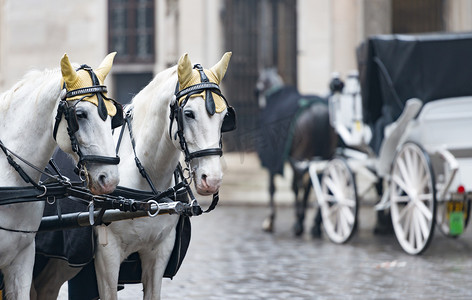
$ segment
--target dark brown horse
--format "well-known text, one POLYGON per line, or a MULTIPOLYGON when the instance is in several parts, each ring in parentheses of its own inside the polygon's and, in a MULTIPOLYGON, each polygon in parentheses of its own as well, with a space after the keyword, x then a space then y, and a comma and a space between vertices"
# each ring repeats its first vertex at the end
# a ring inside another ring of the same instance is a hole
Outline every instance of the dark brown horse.
MULTIPOLYGON (((257 145, 257 150, 263 166, 267 168, 269 173, 270 214, 263 223, 263 230, 273 232, 276 213, 274 198, 276 189, 274 179, 276 174, 283 174, 284 163, 288 161, 293 171, 292 189, 295 195, 295 207, 296 221, 293 232, 298 236, 303 233, 303 225, 311 187, 311 182, 308 175, 308 162, 315 159, 324 160, 330 159, 334 153, 337 143, 337 136, 334 130, 330 125, 327 100, 316 95, 300 95, 295 88, 284 85, 280 77, 275 69, 271 68, 261 71, 257 83, 256 90, 258 94, 260 111, 260 133, 257 145), (303 196, 299 196, 301 189, 303 196)), ((321 215, 318 209, 312 231, 312 236, 320 236, 321 215)))

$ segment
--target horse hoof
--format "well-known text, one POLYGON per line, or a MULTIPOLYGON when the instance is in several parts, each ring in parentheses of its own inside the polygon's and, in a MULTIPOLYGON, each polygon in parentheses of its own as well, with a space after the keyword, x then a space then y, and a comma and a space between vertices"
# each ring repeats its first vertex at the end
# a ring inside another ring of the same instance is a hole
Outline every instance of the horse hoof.
POLYGON ((300 222, 296 222, 294 226, 294 232, 295 236, 299 237, 300 236, 303 234, 304 230, 303 226, 300 222))
POLYGON ((320 227, 318 226, 313 226, 311 230, 311 234, 313 238, 321 238, 322 236, 322 232, 320 227))
POLYGON ((377 214, 377 221, 375 225, 373 233, 376 235, 389 235, 394 234, 394 231, 390 213, 386 213, 383 211, 379 211, 377 214))
POLYGON ((266 218, 263 223, 262 225, 262 229, 266 232, 272 233, 273 231, 273 220, 270 218, 266 218))
POLYGON ((375 236, 376 235, 390 235, 394 234, 394 230, 392 226, 386 225, 378 222, 374 228, 373 232, 375 236))

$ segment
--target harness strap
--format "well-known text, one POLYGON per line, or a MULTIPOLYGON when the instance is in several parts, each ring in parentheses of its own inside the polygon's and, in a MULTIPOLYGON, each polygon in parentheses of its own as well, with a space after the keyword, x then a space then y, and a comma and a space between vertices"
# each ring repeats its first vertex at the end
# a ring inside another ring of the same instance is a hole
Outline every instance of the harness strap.
POLYGON ((27 234, 33 233, 35 234, 39 231, 35 231, 23 230, 13 229, 7 228, 0 226, 0 230, 9 231, 9 232, 24 233, 29 233, 27 234))
POLYGON ((44 186, 36 183, 24 170, 19 164, 15 162, 12 156, 14 156, 31 168, 40 173, 63 184, 66 180, 59 179, 49 173, 45 172, 36 166, 32 164, 25 159, 20 156, 12 151, 4 145, 0 139, 0 147, 4 153, 10 165, 13 167, 26 183, 32 184, 36 189, 43 190, 44 186))
POLYGON ((69 188, 61 183, 55 183, 53 184, 49 184, 43 185, 41 190, 35 187, 30 186, 24 187, 0 187, 0 205, 14 204, 19 203, 38 201, 43 201, 50 198, 58 198, 62 197, 67 194, 69 188))
POLYGON ((190 93, 201 93, 201 92, 209 89, 214 90, 220 91, 220 90, 219 86, 215 83, 209 82, 202 82, 188 87, 179 91, 175 94, 177 102, 181 97, 182 97, 190 93))
POLYGON ((195 158, 207 156, 213 156, 215 155, 222 156, 223 152, 221 148, 208 148, 210 149, 206 149, 189 153, 188 158, 188 160, 195 158))
POLYGON ((79 165, 85 162, 100 163, 104 164, 117 165, 120 163, 120 157, 116 156, 114 157, 110 157, 95 155, 82 155, 80 158, 78 163, 79 165))
POLYGON ((65 101, 65 98, 71 98, 76 96, 85 94, 102 93, 107 93, 107 87, 103 85, 95 85, 97 86, 90 87, 80 88, 73 90, 67 92, 64 99, 65 101))

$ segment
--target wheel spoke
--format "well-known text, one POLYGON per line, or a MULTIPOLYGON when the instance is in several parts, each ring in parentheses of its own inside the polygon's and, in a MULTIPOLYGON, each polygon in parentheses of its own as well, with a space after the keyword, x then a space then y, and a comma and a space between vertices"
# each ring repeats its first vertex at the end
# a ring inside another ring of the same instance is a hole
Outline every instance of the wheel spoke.
POLYGON ((337 199, 332 195, 325 194, 324 196, 324 200, 327 202, 329 202, 333 203, 337 202, 337 199))
POLYGON ((417 248, 421 246, 422 246, 423 243, 422 234, 419 222, 419 218, 418 216, 419 214, 417 210, 414 210, 413 216, 414 218, 415 237, 415 239, 417 248))
POLYGON ((392 178, 392 179, 403 191, 409 195, 411 195, 411 190, 409 186, 407 186, 407 184, 396 174, 394 174, 392 178))
POLYGON ((338 202, 344 198, 341 192, 336 184, 334 180, 332 180, 332 177, 328 177, 325 181, 325 183, 328 188, 332 193, 335 199, 337 199, 334 201, 338 202))
POLYGON ((415 234, 414 227, 415 227, 413 214, 413 210, 409 210, 407 218, 408 222, 408 235, 409 233, 408 240, 410 244, 410 245, 414 245, 414 240, 415 234))
POLYGON ((338 209, 338 205, 336 204, 331 205, 333 206, 327 206, 326 211, 327 209, 327 217, 330 218, 331 218, 333 214, 335 214, 338 209))
MULTIPOLYGON (((401 175, 404 180, 404 182, 410 182, 411 184, 411 179, 408 172, 406 165, 405 167, 405 162, 403 158, 401 157, 399 157, 398 160, 398 167, 401 175)), ((406 187, 406 184, 405 185, 406 187)))
POLYGON ((353 208, 356 206, 356 203, 354 199, 345 198, 345 200, 344 198, 342 202, 343 204, 343 205, 353 208))
POLYGON ((415 168, 417 161, 416 157, 414 156, 414 152, 411 151, 413 150, 407 149, 404 153, 404 159, 405 157, 404 163, 405 173, 404 178, 408 180, 408 182, 415 183, 413 182, 416 178, 416 174, 413 174, 416 172, 416 168, 415 168))
POLYGON ((408 202, 401 210, 399 214, 398 215, 398 221, 401 221, 407 214, 407 213, 411 211, 412 204, 411 203, 413 202, 408 202))
POLYGON ((391 198, 392 201, 398 203, 408 202, 410 201, 410 197, 406 195, 402 196, 393 195, 391 198))
POLYGON ((341 229, 340 232, 342 236, 346 236, 346 234, 348 234, 350 230, 350 227, 346 219, 346 218, 343 217, 343 212, 342 207, 339 212, 339 222, 341 226, 340 225, 341 229))
POLYGON ((335 168, 333 166, 333 168, 330 173, 332 180, 337 186, 342 186, 342 182, 339 176, 339 171, 335 168))
POLYGON ((350 226, 353 224, 354 224, 355 219, 354 215, 350 209, 346 207, 342 207, 341 210, 340 210, 344 218, 350 226))
POLYGON ((429 236, 430 232, 429 226, 428 225, 426 221, 426 216, 420 212, 418 212, 417 215, 419 225, 424 239, 429 236))
MULTIPOLYGON (((433 217, 432 213, 428 207, 422 201, 419 201, 415 202, 416 206, 421 214, 429 221, 431 221, 433 217)), ((432 195, 430 193, 430 199, 432 199, 432 195)))

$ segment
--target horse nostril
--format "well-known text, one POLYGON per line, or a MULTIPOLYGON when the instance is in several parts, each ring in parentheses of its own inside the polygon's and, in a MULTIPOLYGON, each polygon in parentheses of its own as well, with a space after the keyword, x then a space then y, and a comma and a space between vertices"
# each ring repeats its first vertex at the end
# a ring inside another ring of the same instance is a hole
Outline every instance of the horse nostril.
POLYGON ((203 185, 206 187, 208 187, 207 179, 207 175, 206 174, 202 174, 201 178, 202 180, 203 185))
POLYGON ((98 180, 101 186, 106 186, 107 182, 107 176, 105 174, 101 174, 100 176, 99 174, 98 180))

